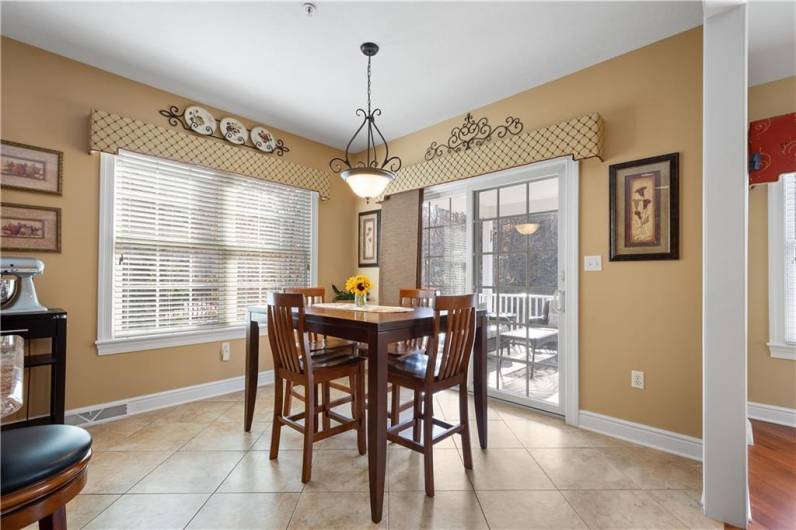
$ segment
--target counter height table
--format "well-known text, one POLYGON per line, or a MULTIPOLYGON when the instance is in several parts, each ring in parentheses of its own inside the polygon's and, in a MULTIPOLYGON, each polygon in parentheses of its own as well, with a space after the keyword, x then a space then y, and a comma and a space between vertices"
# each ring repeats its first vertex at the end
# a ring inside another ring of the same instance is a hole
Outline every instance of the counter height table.
MULTIPOLYGON (((369 485, 372 521, 378 522, 382 520, 386 463, 387 397, 387 344, 432 335, 434 310, 427 308, 418 308, 405 312, 373 312, 331 308, 327 307, 306 307, 305 312, 305 331, 366 343, 368 347, 368 364, 367 385, 368 395, 367 412, 369 485)), ((477 314, 473 356, 473 385, 478 436, 481 448, 487 448, 487 412, 486 311, 480 310, 477 314)), ((250 432, 256 398, 259 366, 259 327, 265 320, 267 306, 248 307, 248 325, 246 331, 246 358, 244 430, 250 432)), ((445 326, 444 314, 441 327, 445 326)))

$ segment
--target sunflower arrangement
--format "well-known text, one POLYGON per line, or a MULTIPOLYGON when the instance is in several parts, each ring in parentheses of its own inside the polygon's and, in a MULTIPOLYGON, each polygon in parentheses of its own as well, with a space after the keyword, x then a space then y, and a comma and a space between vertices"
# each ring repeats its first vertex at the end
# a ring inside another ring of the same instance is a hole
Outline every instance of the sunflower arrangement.
POLYGON ((367 295, 372 288, 372 283, 368 276, 364 275, 356 275, 350 277, 346 280, 345 287, 346 290, 356 295, 362 296, 367 295))

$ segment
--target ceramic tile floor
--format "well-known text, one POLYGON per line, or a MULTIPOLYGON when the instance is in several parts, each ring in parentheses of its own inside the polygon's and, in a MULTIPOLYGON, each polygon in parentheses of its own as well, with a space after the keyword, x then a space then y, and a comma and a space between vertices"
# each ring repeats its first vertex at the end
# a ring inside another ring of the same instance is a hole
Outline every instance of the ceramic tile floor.
MULTIPOLYGON (((459 437, 435 446, 435 498, 424 496, 422 456, 398 446, 389 446, 385 516, 380 526, 370 522, 366 457, 358 455, 352 431, 316 444, 312 481, 304 486, 300 480, 301 436, 286 427, 283 431, 279 460, 268 460, 274 387, 261 387, 251 434, 242 432, 242 392, 140 415, 90 428, 95 450, 85 490, 67 506, 68 527, 96 529, 263 529, 270 528, 353 529, 374 527, 402 529, 438 528, 543 529, 610 528, 614 529, 723 528, 721 524, 703 517, 697 504, 701 482, 701 464, 564 425, 561 420, 490 400, 489 421, 490 449, 474 449, 474 470, 467 472, 462 465, 459 437)), ((450 420, 458 420, 458 403, 455 393, 442 393, 436 397, 435 414, 450 420)))

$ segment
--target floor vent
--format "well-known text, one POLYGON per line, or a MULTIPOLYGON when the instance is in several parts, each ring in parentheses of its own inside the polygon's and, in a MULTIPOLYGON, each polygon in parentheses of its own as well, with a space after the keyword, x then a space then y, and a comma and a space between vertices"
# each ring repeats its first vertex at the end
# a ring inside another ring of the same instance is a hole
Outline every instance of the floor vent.
POLYGON ((71 425, 84 425, 103 421, 127 415, 127 404, 118 405, 87 411, 70 415, 65 418, 65 423, 71 425))

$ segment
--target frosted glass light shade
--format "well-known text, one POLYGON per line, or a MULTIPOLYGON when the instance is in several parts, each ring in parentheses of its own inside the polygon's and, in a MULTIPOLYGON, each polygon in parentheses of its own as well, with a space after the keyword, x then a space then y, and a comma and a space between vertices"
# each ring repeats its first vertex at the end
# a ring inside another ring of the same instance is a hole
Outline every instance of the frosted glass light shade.
POLYGON ((340 174, 343 179, 351 188, 356 195, 363 198, 374 198, 381 195, 389 184, 396 176, 393 172, 377 168, 360 168, 358 167, 342 171, 340 174))
POLYGON ((540 225, 537 223, 525 223, 523 224, 514 225, 517 232, 523 235, 530 235, 534 233, 539 229, 540 225))

